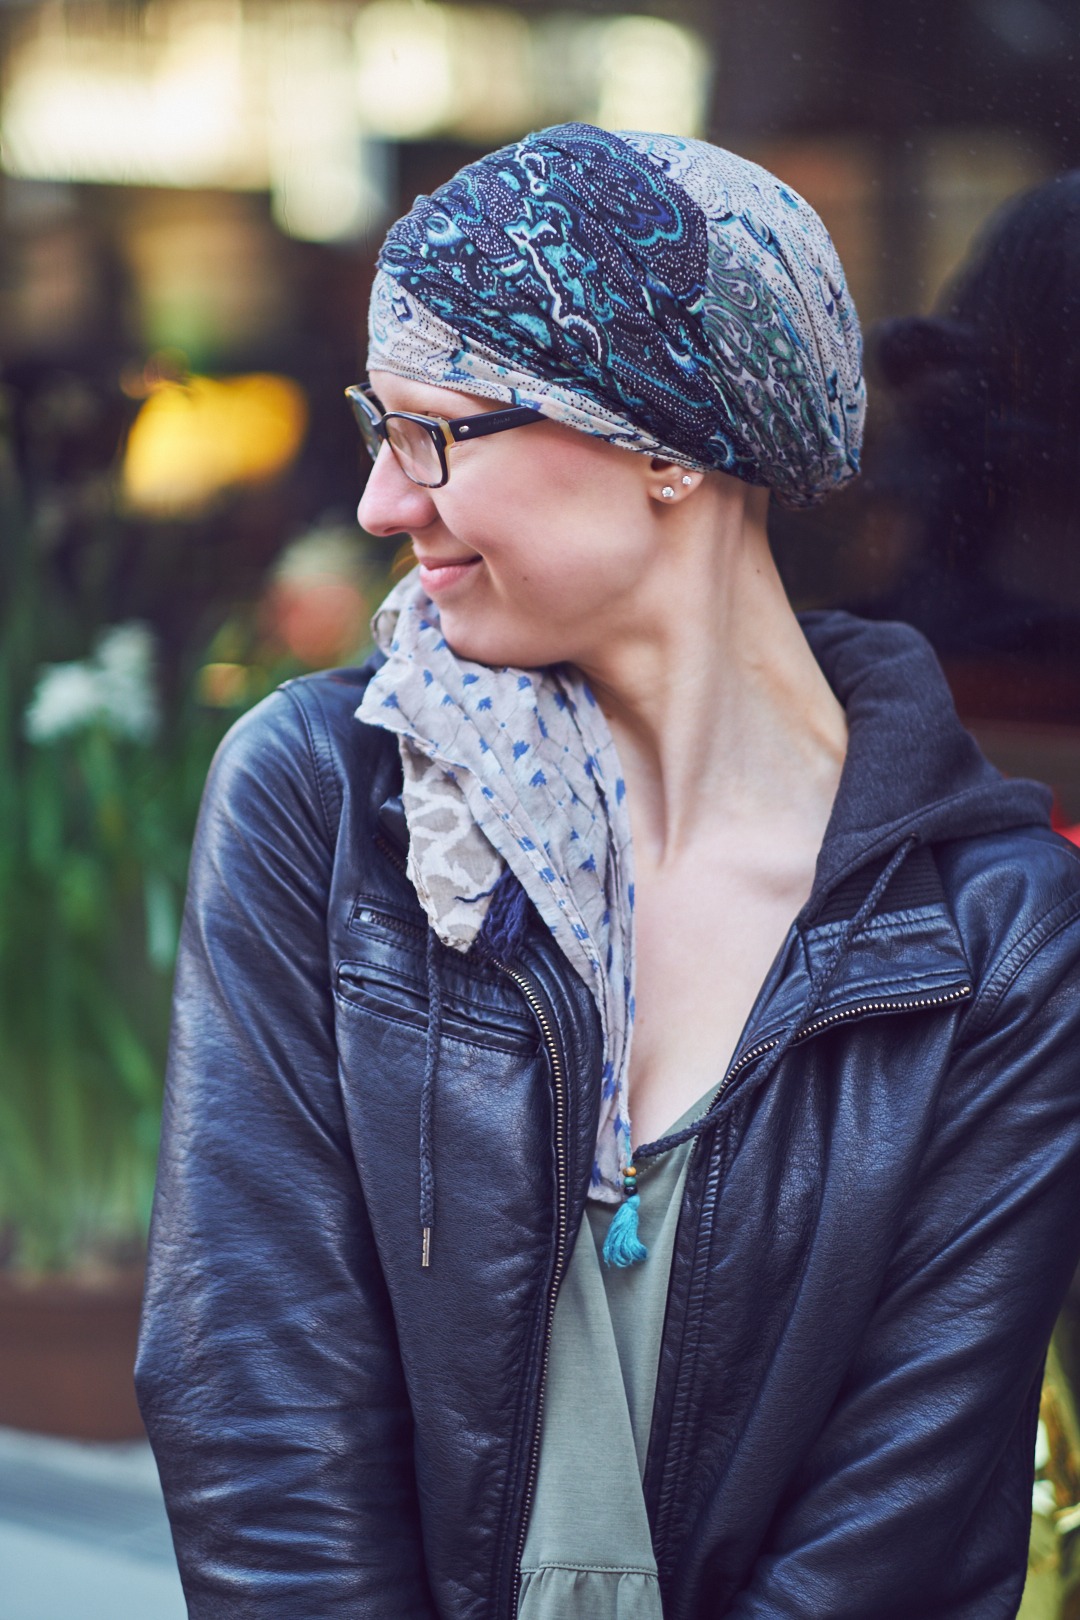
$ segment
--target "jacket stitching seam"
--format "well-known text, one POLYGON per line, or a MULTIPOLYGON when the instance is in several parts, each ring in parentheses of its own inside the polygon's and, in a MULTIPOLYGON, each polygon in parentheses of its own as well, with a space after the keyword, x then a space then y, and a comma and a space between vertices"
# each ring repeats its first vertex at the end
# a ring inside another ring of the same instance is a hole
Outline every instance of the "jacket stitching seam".
MULTIPOLYGON (((397 910, 387 909, 393 904, 378 892, 358 891, 354 896, 345 925, 346 931, 358 939, 392 943, 395 953, 409 951, 409 946, 399 946, 387 936, 392 935, 395 923, 399 923, 404 927, 417 929, 422 939, 423 925, 398 914, 397 910), (359 914, 367 908, 390 920, 390 928, 384 932, 377 923, 369 928, 359 920, 359 914)), ((463 954, 460 963, 452 963, 444 968, 444 974, 451 983, 456 980, 469 987, 469 994, 473 993, 472 987, 477 984, 484 987, 500 986, 505 982, 500 974, 488 966, 483 957, 473 952, 463 954)), ((416 975, 408 974, 426 991, 427 983, 426 976, 421 976, 418 968, 416 975)))
POLYGON ((290 684, 281 688, 282 692, 290 698, 300 716, 304 729, 315 777, 316 786, 325 827, 331 842, 336 841, 337 827, 340 820, 340 804, 338 815, 333 815, 328 804, 325 785, 323 780, 324 770, 307 706, 302 703, 290 684))
POLYGON ((936 991, 951 987, 970 978, 970 972, 960 973, 956 966, 920 972, 906 965, 901 973, 894 972, 890 977, 882 974, 860 978, 841 979, 834 988, 837 993, 828 995, 808 1017, 858 1003, 866 997, 879 994, 898 996, 926 991, 936 991))
MULTIPOLYGON (((508 1027, 505 1033, 495 1030, 491 1032, 491 1038, 485 1039, 475 1024, 469 1023, 470 1033, 464 1033, 456 1020, 467 1021, 467 1014, 454 1013, 448 1022, 444 1037, 447 1042, 467 1046, 485 1053, 500 1053, 516 1056, 533 1053, 539 1044, 535 1039, 531 1040, 524 1030, 519 1034, 517 1028, 508 1027)), ((359 1010, 397 1026, 414 1030, 426 1028, 425 1023, 388 1010, 384 1005, 373 1005, 374 998, 370 1001, 355 999, 336 986, 334 992, 335 1002, 347 1008, 359 1010)))
POLYGON ((1043 947, 1049 943, 1080 915, 1080 897, 1071 896, 1062 901, 1028 930, 1009 950, 977 996, 966 1017, 963 1035, 955 1050, 961 1051, 969 1044, 973 1036, 985 1028, 1010 987, 1043 947))
MULTIPOLYGON (((483 996, 482 991, 500 988, 498 981, 479 973, 475 974, 453 966, 445 973, 445 982, 451 996, 466 1004, 473 1002, 503 1015, 508 1022, 531 1028, 535 1027, 533 1020, 515 1014, 501 998, 483 996)), ((394 961, 386 962, 385 956, 341 955, 336 962, 337 968, 367 969, 373 978, 412 989, 427 997, 427 979, 418 971, 402 965, 399 953, 395 952, 394 961)), ((356 951, 363 951, 364 937, 358 930, 350 929, 355 938, 345 942, 356 951)))
MULTIPOLYGON (((935 901, 917 906, 894 907, 868 918, 859 933, 863 936, 897 931, 898 919, 914 932, 912 925, 919 925, 914 943, 921 945, 930 923, 940 925, 942 920, 954 922, 944 902, 935 901)), ((814 940, 831 938, 842 933, 848 918, 840 917, 824 922, 810 922, 806 929, 807 936, 814 940)))

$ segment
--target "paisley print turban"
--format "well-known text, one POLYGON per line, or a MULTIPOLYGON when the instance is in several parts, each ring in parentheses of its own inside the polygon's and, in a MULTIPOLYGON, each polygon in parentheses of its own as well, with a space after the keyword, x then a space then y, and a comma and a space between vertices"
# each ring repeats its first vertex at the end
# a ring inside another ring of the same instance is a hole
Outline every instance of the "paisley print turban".
POLYGON ((786 505, 809 506, 858 471, 865 403, 858 321, 833 244, 817 214, 803 199, 760 166, 702 141, 568 124, 539 131, 467 166, 393 225, 380 253, 371 304, 368 368, 539 410, 548 417, 628 448, 703 470, 718 469, 773 490, 786 505))

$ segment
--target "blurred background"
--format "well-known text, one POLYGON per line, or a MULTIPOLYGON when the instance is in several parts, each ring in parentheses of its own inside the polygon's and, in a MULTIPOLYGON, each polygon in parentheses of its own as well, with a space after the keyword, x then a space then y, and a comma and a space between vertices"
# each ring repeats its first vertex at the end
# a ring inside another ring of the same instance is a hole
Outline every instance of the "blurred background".
MULTIPOLYGON (((398 548, 360 533, 354 515, 365 468, 341 390, 363 373, 365 307, 376 251, 387 223, 471 158, 530 129, 567 119, 704 136, 761 161, 813 202, 833 233, 870 341, 871 424, 862 482, 814 513, 776 515, 774 544, 797 606, 839 605, 917 622, 938 646, 962 713, 1002 768, 1052 782, 1062 828, 1080 823, 1080 416, 1067 409, 1080 365, 1080 326, 1040 277, 1016 277, 1050 334, 1021 408, 973 421, 969 400, 992 384, 918 327, 901 341, 879 322, 954 308, 956 280, 1000 204, 1080 165, 1080 10, 1074 0, 800 1, 474 5, 410 0, 0 0, 0 1553, 18 1577, 4 1620, 184 1613, 129 1384, 142 1252, 152 1189, 171 977, 190 841, 205 769, 228 724, 283 677, 361 657, 398 548)), ((1068 1614, 1080 1467, 1066 1382, 1055 1369, 1045 1398, 1026 1620, 1068 1614)))

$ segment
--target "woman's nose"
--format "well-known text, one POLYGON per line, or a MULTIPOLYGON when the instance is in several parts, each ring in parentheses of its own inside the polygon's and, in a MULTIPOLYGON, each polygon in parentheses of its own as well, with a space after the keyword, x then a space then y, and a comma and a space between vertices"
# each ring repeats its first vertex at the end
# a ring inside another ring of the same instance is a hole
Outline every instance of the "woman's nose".
POLYGON ((437 516, 437 510, 428 490, 414 484, 405 476, 388 445, 383 444, 374 463, 357 510, 357 518, 361 527, 370 534, 386 537, 406 531, 410 532, 423 528, 437 516))

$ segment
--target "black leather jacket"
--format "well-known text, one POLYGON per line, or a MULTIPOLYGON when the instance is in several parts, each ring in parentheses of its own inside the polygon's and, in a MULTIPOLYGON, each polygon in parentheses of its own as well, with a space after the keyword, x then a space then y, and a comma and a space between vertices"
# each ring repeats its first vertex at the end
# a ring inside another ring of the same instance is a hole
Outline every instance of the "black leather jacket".
MULTIPOLYGON (((444 955, 435 1138, 439 1209, 430 1269, 421 1269, 418 1222, 418 1101, 428 1017, 423 916, 404 873, 396 744, 354 719, 365 670, 302 679, 276 693, 234 727, 211 773, 195 852, 179 970, 162 1156, 137 1383, 162 1476, 192 1617, 272 1620, 511 1620, 536 1457, 546 1352, 556 1291, 581 1218, 596 1132, 600 1038, 592 1001, 536 918, 513 961, 444 955)), ((1038 1392, 1045 1345, 1080 1246, 1080 859, 1047 827, 1045 790, 1000 779, 958 725, 933 656, 914 632, 828 614, 803 619, 814 651, 849 715, 850 748, 812 895, 763 987, 691 1159, 674 1256, 645 1486, 667 1620, 988 1620, 1015 1615, 1024 1578, 1038 1392), (897 871, 854 933, 851 925, 891 855, 897 871), (829 960, 832 981, 808 1008, 807 985, 829 960)))

